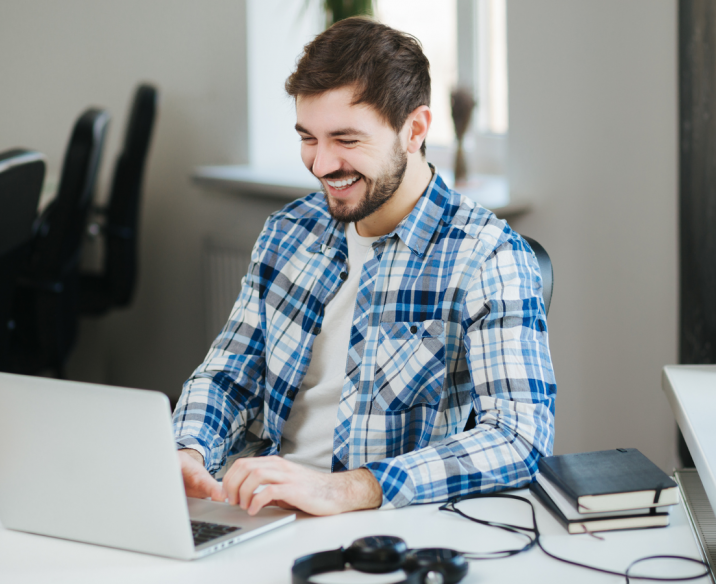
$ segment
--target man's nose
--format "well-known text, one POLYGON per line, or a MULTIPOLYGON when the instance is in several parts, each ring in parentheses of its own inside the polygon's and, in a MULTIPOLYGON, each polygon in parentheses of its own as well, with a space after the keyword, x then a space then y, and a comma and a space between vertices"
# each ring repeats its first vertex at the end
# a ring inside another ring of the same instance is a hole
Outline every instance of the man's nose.
POLYGON ((341 168, 342 162, 339 156, 338 157, 330 145, 320 145, 316 148, 316 152, 312 167, 312 171, 314 175, 320 178, 338 170, 341 168))

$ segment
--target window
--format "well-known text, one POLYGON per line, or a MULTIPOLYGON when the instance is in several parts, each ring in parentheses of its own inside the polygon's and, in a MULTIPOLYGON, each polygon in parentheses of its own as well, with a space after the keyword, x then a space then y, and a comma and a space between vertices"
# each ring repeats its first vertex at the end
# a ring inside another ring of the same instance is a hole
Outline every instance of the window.
POLYGON ((431 109, 433 113, 433 121, 429 135, 428 144, 446 147, 452 145, 455 138, 450 107, 450 93, 457 85, 458 80, 457 29, 457 0, 377 0, 375 14, 376 18, 385 24, 408 33, 419 39, 430 64, 432 93, 431 98, 431 109))
POLYGON ((506 0, 376 0, 376 17, 384 23, 413 35, 419 39, 431 64, 432 90, 431 103, 434 119, 427 141, 430 160, 445 169, 451 168, 455 137, 450 108, 450 92, 457 86, 470 88, 474 92, 477 103, 465 143, 470 171, 474 173, 504 174, 506 165, 506 135, 508 128, 507 81, 506 0))
POLYGON ((479 132, 487 134, 506 134, 508 127, 508 118, 507 105, 508 101, 507 84, 506 0, 477 0, 477 36, 478 40, 477 71, 477 88, 479 107, 477 113, 477 128, 479 132))

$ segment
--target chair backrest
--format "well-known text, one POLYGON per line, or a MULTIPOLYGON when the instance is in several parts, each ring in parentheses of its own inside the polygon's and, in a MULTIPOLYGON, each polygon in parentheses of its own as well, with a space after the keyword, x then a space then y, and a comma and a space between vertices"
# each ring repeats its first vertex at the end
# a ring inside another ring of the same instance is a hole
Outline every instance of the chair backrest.
POLYGON ((92 108, 85 111, 76 122, 67 148, 57 194, 54 199, 42 213, 29 268, 31 277, 49 282, 61 279, 67 272, 76 268, 78 264, 81 246, 92 200, 105 137, 110 117, 106 111, 92 108))
POLYGON ((107 280, 107 290, 111 297, 109 304, 120 307, 128 305, 131 301, 136 281, 137 265, 137 246, 140 200, 143 175, 157 109, 158 93, 152 85, 142 84, 136 90, 127 126, 123 149, 116 163, 107 211, 105 229, 106 240, 105 267, 105 276, 107 280))
POLYGON ((7 355, 12 301, 20 269, 28 254, 45 174, 45 156, 37 152, 19 149, 15 149, 0 153, 0 369, 4 366, 7 355))
POLYGON ((0 154, 0 256, 4 256, 8 252, 17 247, 30 241, 33 233, 33 224, 37 216, 37 210, 44 180, 46 164, 45 156, 38 152, 21 149, 13 149, 0 154))
POLYGON ((543 284, 543 298, 546 314, 548 314, 551 302, 553 287, 553 269, 551 260, 545 248, 535 240, 527 236, 522 235, 523 239, 529 244, 535 254, 540 268, 543 284))
POLYGON ((88 109, 76 121, 66 152, 57 194, 50 204, 42 211, 31 247, 31 253, 21 272, 13 301, 12 316, 15 327, 10 336, 8 368, 14 372, 34 375, 51 367, 62 378, 65 362, 75 342, 79 315, 79 266, 81 247, 94 191, 109 116, 104 110, 88 109))

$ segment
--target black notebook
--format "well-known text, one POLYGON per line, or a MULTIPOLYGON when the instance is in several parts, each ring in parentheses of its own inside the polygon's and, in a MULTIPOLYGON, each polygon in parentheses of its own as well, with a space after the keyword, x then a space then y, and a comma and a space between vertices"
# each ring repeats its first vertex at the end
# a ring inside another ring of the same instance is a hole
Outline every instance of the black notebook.
POLYGON ((580 513, 586 514, 590 513, 649 508, 676 504, 678 500, 678 487, 674 481, 646 457, 636 449, 631 448, 561 455, 541 458, 538 463, 539 471, 571 501, 580 513))
POLYGON ((669 526, 669 513, 660 509, 655 508, 599 513, 581 514, 564 498, 552 497, 539 481, 534 481, 529 488, 542 503, 564 526, 570 534, 589 533, 605 531, 643 528, 662 527, 669 526))

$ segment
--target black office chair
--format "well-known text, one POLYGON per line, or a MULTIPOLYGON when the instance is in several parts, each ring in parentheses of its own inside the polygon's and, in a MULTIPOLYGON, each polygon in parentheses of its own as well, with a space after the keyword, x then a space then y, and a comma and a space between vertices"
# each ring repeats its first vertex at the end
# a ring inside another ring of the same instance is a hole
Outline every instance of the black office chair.
MULTIPOLYGON (((547 315, 550 307, 553 289, 553 269, 551 260, 545 248, 534 239, 523 235, 522 238, 528 243, 535 255, 539 266, 543 283, 543 288, 542 292, 545 309, 545 314, 547 315)), ((464 431, 470 430, 476 427, 476 413, 474 409, 470 413, 464 431)))
POLYGON ((89 226, 104 235, 104 263, 100 274, 82 273, 80 281, 80 309, 82 314, 97 316, 106 313, 109 309, 128 306, 132 299, 137 277, 137 248, 139 215, 142 181, 152 131, 157 110, 158 92, 153 86, 144 84, 137 87, 127 126, 123 149, 116 162, 107 210, 100 210, 100 219, 105 220, 89 226))
POLYGON ((553 287, 553 269, 551 260, 545 248, 537 241, 530 237, 522 235, 522 237, 531 247, 537 259, 541 274, 543 283, 543 292, 542 292, 546 315, 548 314, 551 302, 553 287))
POLYGON ((15 149, 0 153, 0 370, 5 367, 8 356, 9 333, 14 324, 11 318, 11 307, 19 272, 29 252, 33 234, 33 226, 37 216, 37 210, 45 174, 45 156, 37 152, 19 149, 15 149))
POLYGON ((57 195, 43 212, 39 220, 30 255, 21 272, 13 302, 12 317, 16 326, 10 333, 8 371, 34 375, 50 368, 60 377, 64 377, 64 365, 75 341, 78 317, 78 299, 80 251, 94 190, 109 118, 104 110, 88 109, 77 120, 66 152, 57 195))

